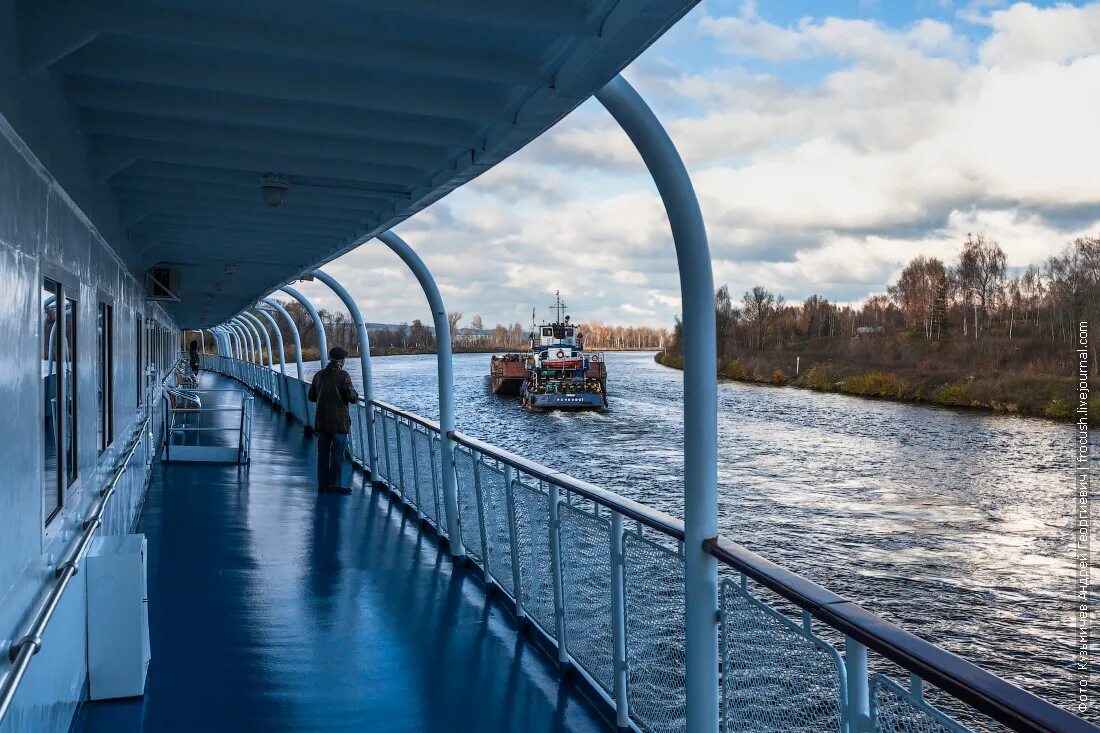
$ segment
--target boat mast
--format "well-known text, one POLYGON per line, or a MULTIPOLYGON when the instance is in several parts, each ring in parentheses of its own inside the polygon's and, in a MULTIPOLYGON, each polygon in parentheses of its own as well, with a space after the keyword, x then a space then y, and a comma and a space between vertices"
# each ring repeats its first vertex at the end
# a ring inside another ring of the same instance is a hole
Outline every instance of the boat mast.
POLYGON ((562 315, 567 306, 561 301, 560 294, 560 290, 555 290, 556 302, 552 307, 556 312, 556 323, 562 323, 562 315))

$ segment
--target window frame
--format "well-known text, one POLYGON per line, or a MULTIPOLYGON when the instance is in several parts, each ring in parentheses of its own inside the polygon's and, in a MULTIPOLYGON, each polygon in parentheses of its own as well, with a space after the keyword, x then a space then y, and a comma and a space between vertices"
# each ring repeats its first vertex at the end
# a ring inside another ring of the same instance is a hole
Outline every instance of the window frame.
MULTIPOLYGON (((54 340, 53 354, 48 353, 49 335, 46 325, 46 306, 40 307, 39 322, 40 344, 39 361, 39 372, 41 375, 41 359, 44 354, 47 359, 54 358, 54 372, 48 376, 53 382, 54 403, 58 406, 62 405, 61 384, 61 347, 63 325, 61 320, 64 309, 64 298, 63 285, 55 277, 50 277, 51 273, 42 275, 39 279, 43 292, 49 290, 54 300, 53 307, 56 315, 53 322, 54 340)), ((59 408, 53 416, 54 466, 53 485, 52 490, 56 500, 56 507, 51 511, 47 511, 46 497, 47 481, 45 459, 45 444, 43 448, 43 463, 41 467, 42 473, 40 477, 41 495, 42 526, 47 529, 58 516, 62 514, 65 504, 65 492, 63 486, 63 425, 59 408)), ((49 388, 46 380, 41 380, 39 405, 42 411, 40 414, 43 426, 46 418, 46 399, 49 388)), ((45 430, 42 437, 45 441, 45 430)))
POLYGON ((71 355, 68 340, 69 316, 62 312, 64 337, 61 344, 62 354, 61 363, 66 364, 71 360, 72 375, 71 380, 73 394, 70 396, 65 388, 65 381, 62 377, 63 404, 72 403, 72 423, 73 427, 71 452, 73 459, 71 467, 67 453, 64 467, 65 491, 71 493, 78 487, 80 478, 79 389, 78 361, 81 350, 79 339, 79 327, 80 321, 77 315, 80 305, 80 298, 70 298, 66 288, 62 285, 66 312, 70 310, 67 306, 72 301, 72 338, 71 355))
MULTIPOLYGON (((41 263, 39 269, 39 282, 41 286, 47 280, 55 284, 55 306, 59 314, 56 318, 55 346, 57 357, 57 373, 56 398, 58 406, 58 422, 55 435, 57 455, 56 459, 58 507, 47 516, 45 504, 45 492, 41 496, 41 521, 43 546, 54 538, 65 525, 64 519, 70 506, 70 498, 81 490, 79 422, 78 356, 80 352, 79 333, 80 322, 79 309, 82 299, 81 284, 78 276, 52 263, 41 263), (72 418, 73 434, 73 479, 69 480, 69 464, 65 443, 66 436, 63 410, 69 397, 64 378, 64 367, 70 351, 66 334, 71 317, 73 331, 72 418), (67 314, 65 306, 72 302, 71 312, 67 314)), ((43 310, 38 321, 41 339, 48 340, 43 310)), ((45 409, 44 382, 39 389, 41 409, 45 409)))
POLYGON ((100 361, 97 388, 100 392, 97 407, 98 430, 102 431, 97 445, 98 455, 102 455, 114 442, 114 391, 115 319, 113 298, 100 294, 97 303, 97 357, 100 361), (102 334, 100 322, 102 318, 102 334))

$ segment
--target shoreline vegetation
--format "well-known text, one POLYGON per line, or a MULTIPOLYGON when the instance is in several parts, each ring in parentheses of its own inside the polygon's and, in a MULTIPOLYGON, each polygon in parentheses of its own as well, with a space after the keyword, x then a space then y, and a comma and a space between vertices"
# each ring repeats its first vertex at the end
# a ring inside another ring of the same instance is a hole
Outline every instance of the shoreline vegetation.
MULTIPOLYGON (((955 408, 966 408, 1068 421, 1078 417, 1086 399, 1079 393, 1081 368, 1094 373, 1097 367, 1097 344, 1088 338, 1088 324, 1100 322, 1100 237, 1080 237, 1040 264, 1010 268, 998 242, 979 234, 966 236, 953 262, 917 255, 900 272, 897 281, 857 305, 837 304, 815 294, 794 305, 758 284, 735 302, 724 285, 714 295, 718 375, 732 380, 955 408)), ((677 319, 670 343, 654 360, 667 367, 682 368, 682 323, 677 319)))
MULTIPOLYGON (((429 348, 413 347, 371 347, 371 357, 422 355, 435 354, 434 344, 429 348)), ((457 345, 452 348, 452 353, 492 354, 524 351, 520 348, 509 348, 492 345, 484 346, 475 346, 457 345)), ((656 352, 660 350, 653 347, 634 348, 630 347, 612 347, 595 349, 602 352, 656 352)), ((320 357, 318 348, 303 348, 302 353, 303 361, 318 361, 320 357)), ((353 345, 349 350, 349 359, 354 359, 359 357, 357 346, 353 345)), ((288 363, 295 359, 293 347, 286 350, 288 363)))
MULTIPOLYGON (((980 410, 988 412, 1068 421, 1073 419, 1066 395, 1075 391, 1076 384, 1073 378, 994 371, 986 378, 961 372, 930 375, 901 374, 879 368, 863 369, 853 363, 809 362, 803 357, 798 375, 773 365, 780 360, 768 360, 768 366, 760 360, 725 359, 718 365, 719 378, 760 386, 792 387, 820 392, 840 394, 905 403, 980 410)), ((667 351, 659 351, 654 356, 655 362, 669 368, 683 370, 683 356, 667 351)))

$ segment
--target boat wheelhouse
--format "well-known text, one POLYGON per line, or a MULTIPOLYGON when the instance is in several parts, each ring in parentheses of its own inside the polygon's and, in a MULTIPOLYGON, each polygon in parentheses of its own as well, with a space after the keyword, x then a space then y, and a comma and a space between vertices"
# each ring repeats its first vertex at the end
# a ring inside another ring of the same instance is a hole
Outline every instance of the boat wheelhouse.
POLYGON ((571 322, 570 316, 563 314, 566 307, 557 292, 555 306, 556 318, 554 322, 533 327, 532 336, 532 353, 520 391, 525 406, 538 409, 588 410, 607 407, 607 373, 602 354, 584 352, 584 333, 571 322))
POLYGON ((705 227, 686 168, 655 115, 619 72, 694 5, 693 0, 375 0, 371 2, 214 0, 0 0, 0 349, 8 430, 0 448, 0 732, 457 730, 714 732, 767 730, 866 731, 936 730, 1098 731, 1096 727, 717 535, 715 292, 705 227), (428 266, 392 228, 518 150, 594 95, 635 145, 665 204, 681 274, 684 359, 684 517, 673 517, 463 433, 454 397, 447 310, 428 266), (365 319, 353 297, 321 266, 358 246, 385 246, 413 272, 433 313, 438 345, 438 420, 411 413, 374 392, 365 319), (318 311, 291 283, 315 277, 344 301, 357 326, 365 395, 353 412, 349 450, 357 466, 357 491, 346 500, 316 492, 300 342, 289 360, 277 322, 298 333, 277 292, 300 300, 326 342, 318 311), (191 339, 201 344, 201 370, 193 375, 179 351, 191 339))

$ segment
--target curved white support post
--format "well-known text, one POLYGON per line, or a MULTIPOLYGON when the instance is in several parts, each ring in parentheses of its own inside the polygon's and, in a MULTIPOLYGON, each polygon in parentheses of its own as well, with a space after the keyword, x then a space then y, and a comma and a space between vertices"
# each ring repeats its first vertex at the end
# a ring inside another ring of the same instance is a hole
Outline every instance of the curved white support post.
POLYGON ((262 349, 258 335, 247 321, 238 314, 232 320, 244 333, 249 346, 250 359, 253 363, 262 364, 262 349))
MULTIPOLYGON (((280 372, 284 377, 286 373, 285 364, 285 348, 282 333, 274 319, 267 310, 259 307, 254 307, 255 313, 262 317, 273 330, 278 340, 280 361, 279 362, 280 372)), ((266 333, 266 325, 264 329, 266 333)), ((269 346, 269 354, 270 352, 270 344, 269 346)))
POLYGON ((243 359, 243 353, 240 341, 239 334, 231 327, 226 323, 221 326, 225 338, 229 347, 229 354, 231 358, 238 359, 243 359))
POLYGON ((436 335, 437 366, 441 441, 441 472, 450 552, 453 557, 463 557, 465 553, 462 537, 457 492, 457 483, 454 465, 454 444, 449 434, 455 430, 452 351, 447 313, 439 290, 430 272, 421 259, 404 240, 392 231, 387 231, 377 237, 400 257, 411 270, 423 289, 432 312, 436 335))
MULTIPOLYGON (((257 333, 257 341, 262 335, 262 340, 267 349, 268 357, 268 368, 274 373, 274 356, 270 337, 266 328, 260 319, 248 311, 242 311, 240 315, 257 333)), ((261 366, 263 361, 261 351, 260 358, 261 366)))
POLYGON ((242 345, 246 347, 245 359, 256 364, 256 345, 249 330, 237 315, 229 320, 229 324, 239 332, 242 340, 242 345))
POLYGON ((210 329, 213 333, 213 337, 218 345, 218 353, 219 357, 232 357, 232 353, 229 349, 229 345, 226 339, 226 331, 223 330, 221 326, 216 326, 210 329))
POLYGON ((679 269, 683 315, 684 369, 685 592, 686 614, 686 733, 717 733, 719 728, 718 593, 716 559, 705 551, 703 541, 717 536, 717 376, 713 274, 704 220, 688 173, 672 141, 650 108, 625 79, 618 75, 595 95, 630 137, 651 174, 665 206, 673 236, 679 269))
POLYGON ((317 331, 318 339, 320 367, 323 368, 327 365, 328 359, 328 353, 327 340, 323 323, 317 311, 310 301, 302 294, 291 286, 285 286, 280 289, 290 295, 300 302, 310 315, 317 331))
POLYGON ((226 332, 231 339, 231 343, 235 350, 235 359, 243 361, 244 359, 244 346, 242 338, 238 329, 227 322, 225 326, 226 332))
POLYGON ((238 314, 237 318, 250 334, 253 339, 255 346, 254 360, 258 365, 263 366, 264 362, 263 355, 263 341, 258 330, 247 316, 243 312, 238 314))
POLYGON ((219 356, 232 357, 232 353, 229 340, 224 328, 220 325, 213 328, 212 330, 215 335, 219 356))
POLYGON ((370 356, 369 338, 361 312, 351 295, 338 281, 320 269, 315 269, 312 274, 327 285, 340 297, 356 325, 360 348, 360 357, 365 401, 368 463, 372 483, 377 480, 377 448, 375 444, 375 435, 373 405, 373 383, 370 356))
POLYGON ((298 379, 304 381, 304 370, 301 352, 301 344, 300 335, 296 323, 289 313, 282 304, 270 297, 265 297, 261 301, 277 310, 282 315, 288 324, 293 338, 296 356, 297 373, 298 379))
POLYGON ((246 335, 241 327, 236 321, 232 319, 226 322, 227 327, 231 329, 236 339, 238 348, 238 358, 242 361, 249 361, 248 346, 246 335))

